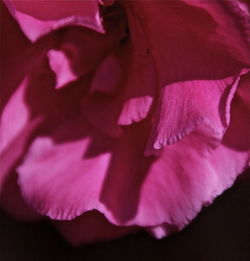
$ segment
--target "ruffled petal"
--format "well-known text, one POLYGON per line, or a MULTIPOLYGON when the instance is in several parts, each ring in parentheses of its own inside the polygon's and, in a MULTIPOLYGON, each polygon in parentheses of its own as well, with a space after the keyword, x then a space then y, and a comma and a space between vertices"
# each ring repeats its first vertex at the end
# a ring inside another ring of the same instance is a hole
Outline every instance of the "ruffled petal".
MULTIPOLYGON (((67 90, 57 100, 53 91, 53 74, 42 66, 47 73, 43 74, 39 70, 35 72, 35 77, 26 98, 26 103, 30 106, 32 118, 42 115, 46 123, 41 134, 33 142, 24 161, 18 169, 20 186, 24 197, 38 212, 54 219, 72 219, 90 210, 96 209, 103 213, 110 223, 125 226, 137 225, 146 227, 151 226, 158 238, 164 235, 164 231, 173 228, 181 229, 185 225, 194 217, 204 204, 210 203, 215 197, 232 184, 235 178, 247 166, 249 148, 247 144, 238 143, 238 135, 234 126, 238 125, 247 131, 248 125, 246 112, 237 96, 232 109, 233 114, 232 121, 221 146, 212 151, 214 142, 213 137, 206 135, 206 126, 199 125, 194 131, 177 143, 162 149, 161 158, 143 156, 151 126, 148 120, 128 127, 123 127, 124 132, 120 134, 120 139, 110 140, 95 131, 80 117, 64 122, 68 118, 79 113, 78 99, 73 95, 72 100, 67 98, 67 90), (33 85, 43 79, 50 80, 49 85, 42 91, 34 91, 33 85), (49 104, 40 102, 36 104, 39 96, 49 98, 49 104), (51 111, 56 112, 51 115, 51 111)), ((162 62, 160 58, 161 47, 158 52, 150 32, 148 43, 154 47, 152 56, 156 64, 160 87, 171 87, 170 97, 182 96, 179 88, 191 88, 190 82, 195 82, 199 87, 204 83, 209 84, 209 88, 200 92, 196 97, 191 95, 192 91, 182 97, 181 104, 185 103, 194 98, 197 103, 204 96, 208 107, 211 100, 213 109, 222 106, 223 110, 222 116, 213 110, 200 106, 203 110, 202 115, 206 115, 217 129, 223 133, 229 121, 229 112, 231 100, 238 80, 237 76, 231 77, 243 67, 232 58, 226 59, 227 55, 219 57, 217 61, 219 65, 212 63, 214 57, 210 59, 201 52, 193 60, 187 55, 183 61, 194 61, 193 69, 201 63, 203 67, 193 74, 188 65, 184 68, 176 69, 182 63, 172 60, 174 65, 168 63, 170 57, 166 57, 166 52, 162 53, 162 62), (226 102, 220 103, 223 92, 226 92, 226 102), (230 61, 225 71, 219 67, 230 61), (215 97, 215 104, 211 98, 215 92, 220 94, 215 97), (169 72, 165 75, 162 68, 169 68, 169 72), (182 82, 179 87, 175 82, 182 82), (208 89, 214 89, 210 94, 208 89), (207 67, 208 60, 211 64, 207 67), (214 66, 214 71, 209 70, 214 66)), ((170 3, 168 14, 173 20, 167 28, 174 27, 177 18, 177 30, 184 34, 184 39, 189 43, 186 32, 180 29, 183 22, 177 16, 179 9, 171 8, 177 3, 170 3)), ((195 47, 209 39, 201 31, 191 30, 191 35, 199 39, 195 47)), ((190 7, 189 11, 193 10, 196 18, 212 19, 206 14, 190 7)), ((218 46, 213 53, 211 46, 205 44, 205 50, 213 55, 219 50, 223 52, 218 46)), ((135 113, 126 118, 128 124, 138 120, 135 113)), ((176 37, 170 38, 163 45, 167 44, 169 50, 176 37)), ((193 111, 188 108, 184 110, 187 121, 193 111)), ((105 123, 106 118, 94 118, 99 122, 105 123)), ((105 101, 102 93, 96 101, 105 101)), ((106 95, 107 99, 111 105, 113 97, 106 95)), ((241 134, 243 141, 247 139, 245 131, 241 134)), ((198 107, 193 113, 196 117, 200 112, 198 107)), ((136 102, 134 107, 132 102, 129 107, 140 108, 136 102)), ((115 109, 116 114, 118 118, 120 110, 115 109)), ((180 49, 180 53, 185 55, 185 50, 180 49)), ((161 19, 162 15, 156 15, 157 19, 161 19)), ((122 103, 118 103, 117 108, 121 108, 122 103)), ((160 9, 156 4, 153 10, 160 9)), ((98 113, 103 109, 96 107, 98 113)), ((93 94, 98 96, 102 91, 93 94)), ((185 120, 183 126, 189 124, 185 120)), ((177 131, 180 126, 175 126, 177 131)), ((178 35, 177 39, 183 39, 178 35)), ((79 89, 76 92, 79 97, 79 89)), ((152 25, 147 24, 148 28, 152 25)))
POLYGON ((40 1, 4 0, 5 3, 8 8, 20 25, 23 31, 26 35, 31 41, 36 41, 40 37, 54 30, 64 26, 71 25, 78 25, 93 29, 98 32, 104 32, 102 25, 100 16, 99 12, 98 1, 94 0, 86 1, 50 1, 44 0, 40 1))
POLYGON ((108 168, 111 155, 108 149, 109 141, 97 136, 93 130, 83 123, 81 119, 78 118, 72 122, 70 121, 59 127, 55 133, 49 137, 43 137, 37 138, 31 146, 24 163, 18 168, 19 176, 19 182, 23 194, 27 201, 40 213, 47 215, 53 219, 65 219, 69 220, 74 218, 89 210, 95 209, 99 209, 98 200, 100 189, 102 185, 103 178, 108 168))
MULTIPOLYGON (((53 126, 72 113, 75 115, 77 113, 84 90, 81 86, 72 85, 70 90, 61 90, 56 93, 54 90, 55 81, 52 73, 49 68, 45 58, 46 53, 54 44, 54 40, 48 37, 31 45, 27 39, 21 34, 17 25, 9 14, 6 8, 1 6, 1 17, 4 21, 1 32, 5 35, 2 40, 2 46, 3 56, 1 60, 1 131, 0 135, 1 140, 0 144, 1 162, 0 185, 1 197, 1 205, 7 212, 11 212, 14 216, 22 218, 29 218, 29 209, 25 204, 20 194, 14 177, 13 170, 18 163, 22 158, 34 136, 39 133, 48 132, 53 126), (22 208, 28 210, 22 213, 22 208)), ((79 84, 85 86, 89 83, 80 80, 79 84)))
MULTIPOLYGON (((236 76, 220 80, 215 80, 211 81, 207 80, 180 82, 171 84, 165 87, 162 91, 159 104, 155 112, 152 132, 149 141, 148 148, 145 154, 150 154, 156 149, 161 149, 165 146, 175 143, 193 131, 198 126, 202 124, 207 125, 204 129, 205 133, 209 136, 220 140, 229 122, 230 104, 239 82, 240 76, 236 76)), ((243 70, 241 74, 245 74, 248 70, 243 70)))
POLYGON ((129 233, 132 233, 139 229, 134 226, 132 227, 124 227, 116 226, 108 222, 106 218, 100 213, 96 211, 90 211, 73 220, 69 221, 57 221, 53 222, 54 224, 59 230, 68 242, 69 241, 72 245, 77 246, 84 243, 88 243, 111 240, 122 237, 129 233))
POLYGON ((33 71, 36 66, 41 63, 46 53, 54 44, 54 39, 49 37, 43 39, 35 44, 32 45, 28 40, 22 33, 18 25, 8 11, 4 4, 1 1, 1 17, 0 15, 1 23, 1 35, 2 33, 1 42, 1 78, 0 76, 1 84, 0 86, 1 90, 1 104, 0 102, 1 113, 10 98, 24 79, 27 74, 33 71))
POLYGON ((77 101, 79 106, 81 97, 79 97, 81 86, 71 86, 71 88, 60 91, 53 91, 53 80, 45 70, 31 76, 29 74, 17 89, 8 102, 3 111, 1 122, 1 149, 0 153, 1 161, 0 186, 1 201, 0 204, 3 209, 15 217, 23 219, 35 219, 39 217, 25 202, 22 197, 16 181, 16 175, 12 172, 19 162, 20 163, 35 135, 43 133, 49 133, 51 128, 56 125, 61 121, 73 114, 74 116, 77 112, 77 101), (31 102, 35 104, 35 106, 31 106, 31 102), (29 93, 32 96, 30 101, 29 93))
MULTIPOLYGON (((249 135, 250 131, 249 110, 238 95, 234 99, 231 111, 232 115, 231 121, 221 144, 217 149, 213 151, 209 157, 203 157, 201 153, 196 154, 194 147, 198 145, 192 141, 188 146, 191 136, 187 137, 178 143, 167 148, 163 153, 159 161, 152 167, 147 179, 141 192, 141 200, 138 212, 142 211, 140 217, 149 221, 151 212, 151 218, 164 221, 175 225, 180 229, 192 219, 200 209, 202 205, 206 205, 212 203, 213 199, 232 185, 238 175, 242 173, 248 166, 249 162, 250 142, 249 135), (184 146, 186 140, 188 147, 184 146), (156 219, 157 213, 159 210, 159 215, 156 219), (153 210, 149 211, 152 206, 153 210)), ((166 228, 166 235, 169 233, 166 228)))
MULTIPOLYGON (((51 50, 48 54, 52 70, 55 72, 57 80, 57 88, 64 86, 71 81, 76 80, 83 76, 94 73, 101 78, 107 73, 107 69, 111 66, 113 67, 109 69, 115 69, 117 68, 116 64, 111 64, 115 59, 109 59, 109 53, 118 47, 121 39, 122 39, 125 32, 125 23, 123 11, 114 7, 114 10, 103 14, 104 20, 103 22, 105 26, 106 32, 105 34, 100 34, 86 28, 72 26, 59 30, 55 36, 57 43, 55 50, 51 50), (98 73, 95 73, 96 69, 98 73)), ((106 83, 100 82, 101 85, 108 87, 109 82, 106 83)), ((99 83, 95 76, 93 86, 99 83)), ((118 71, 114 70, 113 75, 120 72, 118 67, 118 71)), ((109 77, 110 80, 116 77, 109 77)), ((103 87, 100 89, 104 90, 106 88, 103 87)), ((107 79, 107 75, 105 79, 107 79)))
MULTIPOLYGON (((120 224, 135 224, 141 226, 153 226, 161 224, 167 224, 172 225, 177 229, 181 229, 194 218, 200 210, 202 206, 211 203, 213 199, 233 184, 236 177, 248 166, 249 156, 249 130, 250 126, 248 116, 249 112, 243 102, 236 96, 231 109, 232 114, 232 118, 228 129, 221 145, 214 150, 209 149, 213 146, 214 140, 209 138, 204 134, 204 130, 197 129, 191 134, 175 144, 163 149, 161 155, 158 159, 146 158, 140 157, 143 150, 143 141, 141 135, 148 131, 146 127, 142 127, 135 137, 140 138, 139 142, 126 140, 120 150, 113 154, 110 169, 119 170, 119 175, 115 172, 107 173, 104 185, 101 199, 103 204, 113 213, 114 221, 120 224), (126 159, 129 163, 124 166, 122 164, 126 159), (131 155, 126 157, 125 151, 131 155), (129 151, 129 147, 134 149, 129 151)), ((242 86, 242 80, 239 85, 242 86)), ((166 225, 162 225, 162 229, 166 225)))
POLYGON ((237 81, 233 75, 237 75, 241 69, 250 65, 250 54, 248 46, 243 35, 235 23, 235 18, 220 2, 194 1, 160 1, 154 2, 128 1, 122 2, 127 12, 131 33, 131 41, 138 44, 137 52, 144 55, 148 54, 154 61, 150 63, 155 66, 156 78, 158 83, 157 96, 160 100, 155 99, 156 109, 154 116, 154 124, 145 155, 157 154, 157 150, 174 143, 184 137, 201 124, 205 122, 207 127, 202 129, 212 138, 220 140, 227 125, 231 99, 237 85, 237 81))
MULTIPOLYGON (((114 141, 106 140, 101 136, 95 134, 93 130, 87 130, 87 125, 77 122, 71 126, 69 122, 53 134, 54 142, 49 138, 39 138, 33 143, 26 159, 19 169, 19 180, 24 197, 41 213, 45 214, 54 219, 71 219, 89 210, 96 209, 103 213, 110 222, 117 225, 138 225, 143 227, 156 226, 166 223, 176 228, 181 229, 196 216, 202 206, 210 202, 232 184, 237 175, 243 171, 247 164, 248 154, 245 147, 240 153, 223 145, 220 146, 211 153, 209 146, 214 142, 203 135, 203 131, 198 128, 194 132, 177 143, 164 149, 160 158, 144 157, 143 152, 145 148, 150 126, 145 122, 128 127, 119 140, 114 141), (68 157, 68 151, 71 151, 71 157, 68 157), (63 165, 60 159, 64 158, 63 165)), ((237 126, 237 120, 243 128, 248 126, 240 105, 237 112, 237 117, 233 117, 232 124, 237 126)), ((229 129, 227 133, 235 138, 235 133, 229 129)))

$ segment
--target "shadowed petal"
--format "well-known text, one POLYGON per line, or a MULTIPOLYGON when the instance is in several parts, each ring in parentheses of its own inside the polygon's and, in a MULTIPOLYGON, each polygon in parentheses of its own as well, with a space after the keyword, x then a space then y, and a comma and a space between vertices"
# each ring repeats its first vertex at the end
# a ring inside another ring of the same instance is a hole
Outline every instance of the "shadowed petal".
POLYGON ((17 173, 15 172, 11 172, 7 177, 7 178, 4 183, 4 187, 0 189, 0 203, 1 209, 2 209, 13 217, 19 219, 27 221, 28 220, 33 220, 31 221, 43 219, 42 218, 42 217, 31 208, 24 199, 21 194, 19 186, 17 182, 17 173))

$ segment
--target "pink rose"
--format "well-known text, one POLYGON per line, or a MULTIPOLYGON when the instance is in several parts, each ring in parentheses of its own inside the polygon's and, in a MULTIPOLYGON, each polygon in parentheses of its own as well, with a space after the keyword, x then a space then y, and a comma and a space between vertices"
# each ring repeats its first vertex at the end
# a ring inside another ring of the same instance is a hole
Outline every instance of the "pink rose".
POLYGON ((115 1, 23 1, 5 0, 2 9, 2 49, 1 84, 2 88, 1 115, 1 206, 5 211, 18 218, 28 220, 38 220, 47 217, 73 245, 82 243, 111 239, 142 229, 159 239, 184 228, 205 205, 211 204, 214 199, 233 184, 237 176, 249 166, 250 133, 249 102, 250 72, 250 40, 249 5, 244 1, 236 0, 226 1, 186 0, 164 1, 115 1))

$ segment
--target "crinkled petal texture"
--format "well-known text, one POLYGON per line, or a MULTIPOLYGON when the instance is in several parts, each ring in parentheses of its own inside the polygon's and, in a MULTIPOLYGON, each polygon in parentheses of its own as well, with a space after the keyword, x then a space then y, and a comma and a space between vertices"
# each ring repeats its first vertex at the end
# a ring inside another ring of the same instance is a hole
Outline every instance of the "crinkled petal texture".
MULTIPOLYGON (((236 178, 249 164, 250 139, 249 102, 250 66, 246 17, 248 12, 235 1, 224 3, 220 1, 124 1, 114 5, 109 1, 102 1, 104 7, 100 10, 97 1, 66 1, 62 6, 53 0, 42 10, 43 1, 26 2, 5 0, 6 5, 32 43, 23 37, 20 41, 20 49, 16 48, 9 35, 5 47, 9 55, 14 52, 10 63, 5 59, 6 70, 2 111, 1 142, 1 156, 4 162, 1 175, 1 207, 17 217, 28 219, 38 219, 45 215, 49 217, 67 239, 74 245, 101 240, 109 240, 143 228, 158 238, 165 236, 181 229, 193 219, 203 206, 211 203, 215 197, 231 186, 236 178), (100 16, 107 33, 101 34, 100 16)), ((12 21, 6 28, 16 35, 21 29, 12 21)))

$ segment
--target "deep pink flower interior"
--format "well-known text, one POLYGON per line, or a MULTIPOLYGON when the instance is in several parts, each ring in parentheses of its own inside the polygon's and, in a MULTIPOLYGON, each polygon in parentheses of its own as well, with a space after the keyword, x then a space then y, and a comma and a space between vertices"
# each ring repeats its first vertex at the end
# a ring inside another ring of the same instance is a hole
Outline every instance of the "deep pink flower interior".
POLYGON ((1 195, 0 205, 14 216, 25 219, 39 219, 46 215, 54 220, 65 220, 53 222, 73 244, 114 238, 136 230, 141 227, 159 238, 181 229, 193 219, 204 205, 210 204, 216 196, 232 185, 237 176, 249 165, 250 132, 249 111, 250 64, 249 5, 243 1, 196 1, 192 0, 156 1, 49 1, 19 1, 5 0, 2 9, 3 30, 2 49, 1 156, 3 164, 0 183, 1 195))

